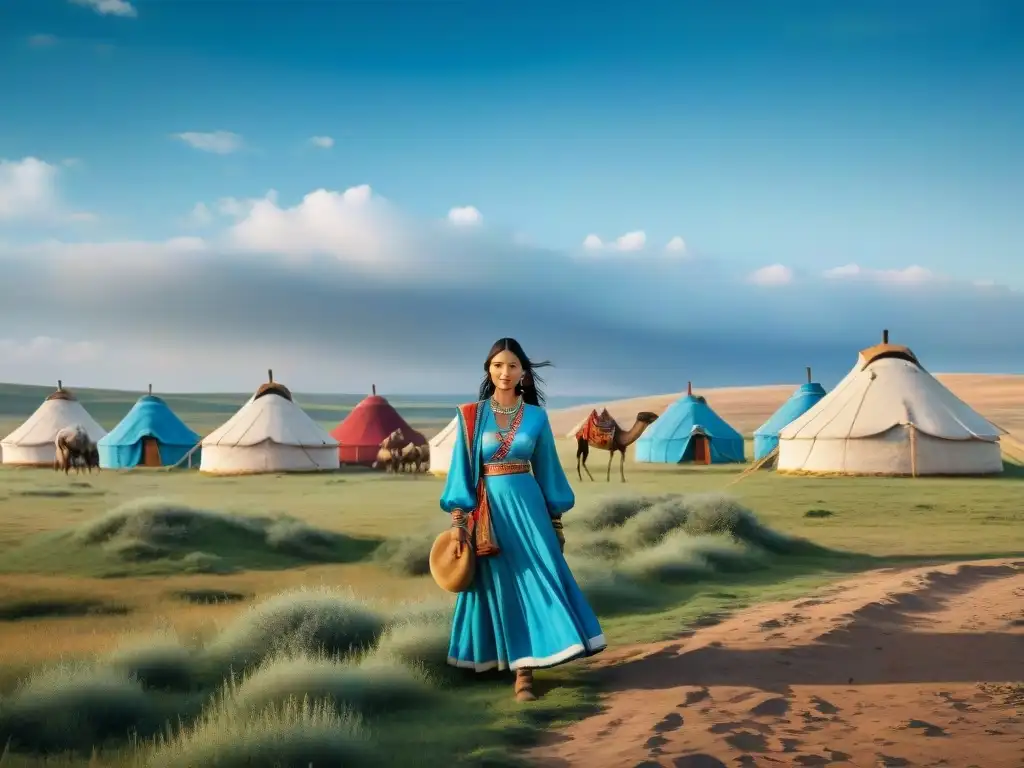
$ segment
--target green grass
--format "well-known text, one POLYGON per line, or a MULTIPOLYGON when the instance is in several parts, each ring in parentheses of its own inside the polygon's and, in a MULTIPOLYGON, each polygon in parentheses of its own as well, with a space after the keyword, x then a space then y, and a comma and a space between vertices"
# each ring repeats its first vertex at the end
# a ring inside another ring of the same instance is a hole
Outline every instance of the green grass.
POLYGON ((157 499, 143 499, 121 505, 107 513, 72 528, 39 534, 0 553, 0 572, 45 573, 105 577, 141 576, 177 573, 226 573, 242 570, 287 568, 312 563, 357 561, 367 556, 380 544, 378 540, 353 538, 338 532, 318 529, 288 516, 266 517, 225 514, 157 499))
MULTIPOLYGON (((203 477, 191 472, 106 472, 71 480, 44 470, 0 470, 0 629, 2 665, 17 672, 0 680, 0 741, 13 740, 0 768, 126 766, 347 765, 517 765, 514 754, 545 729, 595 710, 601 690, 580 664, 538 674, 544 697, 532 706, 515 705, 507 678, 456 672, 444 664, 451 601, 425 577, 425 547, 446 521, 436 505, 443 482, 427 476, 393 477, 358 470, 323 476, 203 477), (108 645, 59 663, 56 650, 85 635, 112 638, 108 645), (42 664, 34 647, 42 636, 56 638, 53 660, 42 664), (193 568, 187 559, 196 552, 215 557, 217 567, 193 568), (116 641, 127 620, 139 631, 116 641)), ((729 487, 740 467, 626 467, 628 483, 577 481, 569 444, 560 446, 579 504, 566 517, 567 554, 613 645, 659 639, 760 601, 794 597, 842 575, 890 564, 1014 555, 1024 553, 1024 476, 1016 466, 997 479, 794 478, 760 471, 729 487)))

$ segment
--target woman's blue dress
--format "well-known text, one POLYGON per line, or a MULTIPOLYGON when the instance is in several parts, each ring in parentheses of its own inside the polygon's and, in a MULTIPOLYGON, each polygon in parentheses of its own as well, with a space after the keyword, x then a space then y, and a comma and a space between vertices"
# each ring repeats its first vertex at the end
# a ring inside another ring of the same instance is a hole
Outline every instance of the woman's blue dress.
MULTIPOLYGON (((492 534, 501 552, 493 556, 478 557, 475 577, 471 590, 459 594, 455 608, 448 664, 477 671, 550 667, 600 651, 607 645, 598 621, 567 566, 550 520, 573 508, 575 497, 561 466, 545 409, 525 404, 523 416, 504 461, 531 461, 533 473, 494 475, 484 477, 490 507, 492 534)), ((441 507, 449 513, 458 508, 468 512, 476 506, 476 494, 464 436, 462 412, 458 412, 459 427, 441 507)), ((488 463, 499 446, 498 426, 490 407, 484 407, 475 460, 488 463)))

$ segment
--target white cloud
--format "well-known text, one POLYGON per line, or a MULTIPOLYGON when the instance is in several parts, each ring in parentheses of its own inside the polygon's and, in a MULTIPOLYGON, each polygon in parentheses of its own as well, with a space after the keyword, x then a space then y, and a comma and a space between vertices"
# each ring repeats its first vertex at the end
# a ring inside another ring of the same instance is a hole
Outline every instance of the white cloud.
POLYGON ((233 248, 259 253, 274 253, 295 256, 327 255, 357 266, 371 267, 393 262, 408 255, 401 246, 404 241, 404 233, 384 200, 374 196, 369 185, 358 185, 340 193, 323 189, 309 193, 295 206, 288 208, 277 206, 276 195, 245 203, 249 209, 226 233, 226 241, 233 248))
POLYGON ((789 284, 793 281, 794 275, 792 270, 787 266, 780 264, 775 264, 763 267, 751 273, 748 277, 748 281, 757 285, 766 286, 776 286, 789 284))
POLYGON ((687 245, 682 237, 677 235, 671 238, 665 246, 666 251, 674 253, 685 253, 687 249, 687 245))
POLYGON ((98 221, 98 216, 94 213, 86 211, 71 212, 68 217, 68 220, 74 223, 93 223, 98 221))
POLYGON ((900 269, 888 269, 882 270, 864 268, 855 263, 851 263, 823 271, 823 276, 828 279, 848 279, 867 280, 884 283, 907 284, 918 284, 943 279, 931 270, 918 265, 913 265, 900 269))
POLYGON ((11 362, 24 364, 31 363, 49 363, 76 364, 90 362, 97 359, 103 346, 95 342, 83 341, 74 342, 46 336, 38 336, 25 341, 7 338, 0 338, 0 357, 11 362))
POLYGON ((596 234, 588 234, 582 244, 585 249, 590 251, 609 250, 624 252, 634 252, 643 250, 647 239, 646 234, 642 229, 625 233, 617 238, 614 242, 606 243, 596 234))
POLYGON ((0 160, 0 220, 39 218, 53 215, 57 207, 58 200, 56 182, 58 171, 57 167, 33 157, 28 157, 18 161, 0 160))
POLYGON ((627 251, 629 252, 642 250, 646 244, 646 236, 645 231, 640 230, 627 233, 616 239, 615 247, 620 251, 627 251))
POLYGON ((480 211, 472 205, 461 207, 454 207, 449 210, 447 217, 450 222, 458 226, 472 226, 482 223, 483 217, 480 211))
POLYGON ((137 11, 133 5, 125 0, 69 0, 73 4, 79 5, 90 8, 100 15, 109 15, 129 18, 133 18, 137 16, 137 11))
MULTIPOLYGON (((1024 321, 1024 304, 1019 295, 938 283, 915 292, 927 301, 871 285, 824 291, 798 276, 792 288, 769 289, 750 283, 725 260, 680 263, 664 253, 664 239, 637 255, 621 256, 617 239, 598 258, 515 244, 512 231, 459 231, 442 221, 411 220, 365 185, 339 191, 321 189, 283 204, 276 195, 204 201, 212 220, 208 236, 153 242, 44 242, 32 246, 0 245, 0 327, 4 328, 0 359, 19 360, 12 376, 37 383, 59 377, 101 386, 140 386, 150 380, 163 389, 239 391, 256 385, 270 366, 300 391, 316 391, 326 380, 345 391, 364 391, 369 373, 396 392, 407 386, 410 364, 436 378, 432 391, 457 391, 478 379, 479 358, 491 340, 512 330, 529 349, 556 361, 551 392, 566 392, 567 379, 586 392, 594 377, 593 354, 577 341, 584 334, 601 339, 605 355, 621 363, 599 372, 615 387, 635 386, 637 369, 643 371, 646 386, 658 390, 685 375, 686 360, 671 370, 648 362, 681 338, 709 367, 699 376, 740 377, 738 369, 714 363, 716 348, 757 361, 759 376, 774 378, 781 370, 805 364, 808 343, 816 350, 816 366, 835 349, 839 375, 849 364, 844 352, 875 332, 873 317, 881 316, 916 348, 957 349, 956 364, 1020 366, 1021 353, 1011 337, 993 337, 989 346, 963 343, 975 328, 1020 326, 1024 321), (47 343, 26 341, 37 336, 64 338, 69 334, 104 345, 100 360, 68 369, 41 353, 47 343), (951 328, 940 320, 954 290, 972 326, 951 328), (725 283, 740 310, 725 319, 712 308, 725 283), (517 303, 512 314, 493 311, 495 279, 517 303), (808 338, 793 331, 812 312, 818 318, 808 338), (799 302, 778 302, 779 292, 801 291, 799 302), (755 317, 761 332, 751 339, 748 330, 755 317), (612 294, 641 300, 610 301, 612 294), (829 313, 839 299, 843 313, 829 313)), ((776 286, 790 271, 774 264, 758 274, 776 286)), ((940 369, 949 361, 929 355, 931 364, 940 369)))
POLYGON ((172 137, 183 142, 196 149, 207 152, 218 154, 229 154, 240 150, 244 144, 241 136, 232 132, 219 130, 212 132, 184 132, 173 134, 172 137))
POLYGON ((30 35, 27 41, 31 47, 41 48, 55 46, 59 39, 54 35, 45 33, 44 33, 30 35))
POLYGON ((313 136, 308 141, 309 144, 315 147, 325 149, 329 149, 333 147, 335 143, 334 139, 329 136, 313 136))

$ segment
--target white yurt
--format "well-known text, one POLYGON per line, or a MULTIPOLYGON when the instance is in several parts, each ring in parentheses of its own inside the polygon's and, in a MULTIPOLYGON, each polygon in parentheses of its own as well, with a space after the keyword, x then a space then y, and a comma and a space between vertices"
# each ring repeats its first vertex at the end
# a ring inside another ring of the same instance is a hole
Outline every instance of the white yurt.
POLYGON ((457 436, 458 418, 456 417, 437 434, 429 440, 429 470, 433 475, 444 476, 448 473, 457 436))
POLYGON ((924 369, 910 348, 888 343, 888 331, 883 331, 883 343, 861 350, 856 365, 830 393, 780 431, 777 470, 783 472, 828 473, 859 475, 981 475, 1003 471, 1000 437, 1003 432, 958 398, 924 369))
POLYGON ((62 428, 78 425, 84 428, 93 442, 97 442, 108 433, 97 423, 70 391, 63 388, 62 382, 58 381, 57 390, 47 397, 31 416, 17 429, 0 442, 0 453, 4 464, 28 466, 52 466, 56 458, 55 437, 62 428))
POLYGON ((339 468, 339 444, 295 403, 288 388, 274 380, 270 370, 268 379, 233 417, 201 441, 200 473, 224 475, 293 472, 333 471, 339 468))

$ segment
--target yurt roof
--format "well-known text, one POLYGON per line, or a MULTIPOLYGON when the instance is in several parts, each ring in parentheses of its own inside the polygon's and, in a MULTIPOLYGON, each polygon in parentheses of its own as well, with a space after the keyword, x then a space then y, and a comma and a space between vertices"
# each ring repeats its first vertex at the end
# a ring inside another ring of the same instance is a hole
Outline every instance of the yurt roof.
POLYGON ((78 425, 84 428, 92 440, 97 441, 107 434, 106 430, 94 420, 82 404, 73 398, 63 397, 47 397, 24 423, 2 440, 4 444, 31 446, 52 443, 60 430, 68 426, 78 425))
POLYGON ((910 348, 905 346, 887 343, 882 343, 866 348, 859 353, 859 363, 862 369, 867 367, 878 360, 888 358, 906 360, 922 368, 921 364, 910 348))
POLYGON ((375 385, 372 394, 361 401, 353 409, 329 434, 342 445, 376 447, 395 430, 401 429, 405 437, 414 444, 421 445, 427 442, 423 435, 411 427, 391 404, 382 396, 376 394, 375 385))
POLYGON ((143 438, 151 437, 166 445, 192 446, 199 442, 199 435, 189 428, 160 397, 150 394, 141 396, 127 415, 100 442, 105 445, 133 445, 143 438))
POLYGON ((289 389, 283 384, 274 380, 272 370, 268 370, 268 381, 264 383, 257 389, 252 398, 254 400, 269 394, 280 396, 287 400, 292 401, 293 397, 289 389))
POLYGON ((810 409, 781 430, 781 439, 855 439, 875 436, 901 425, 911 425, 920 433, 941 439, 956 440, 980 439, 987 441, 996 441, 1003 432, 957 397, 923 367, 908 348, 886 342, 861 352, 854 367, 835 388, 810 409))
POLYGON ((254 395, 225 423, 202 440, 203 445, 248 447, 270 442, 282 445, 300 447, 337 447, 338 443, 298 405, 293 400, 289 391, 273 379, 271 371, 270 380, 258 389, 254 395))
POLYGON ((58 386, 56 390, 46 398, 46 401, 62 400, 69 401, 75 401, 76 399, 73 393, 63 387, 62 381, 58 381, 58 386))
POLYGON ((455 431, 458 426, 458 418, 455 417, 439 432, 429 440, 430 447, 437 447, 449 441, 454 441, 455 431))
POLYGON ((665 411, 640 438, 640 440, 666 440, 682 438, 696 431, 702 432, 712 438, 743 440, 742 436, 709 405, 704 397, 693 394, 692 385, 688 385, 687 394, 668 407, 665 411))
POLYGON ((825 396, 826 392, 820 383, 814 382, 809 382, 799 386, 784 403, 754 432, 755 436, 775 435, 783 428, 808 410, 825 396))

